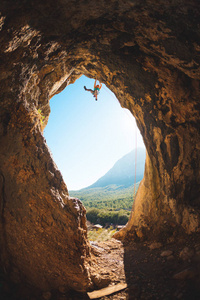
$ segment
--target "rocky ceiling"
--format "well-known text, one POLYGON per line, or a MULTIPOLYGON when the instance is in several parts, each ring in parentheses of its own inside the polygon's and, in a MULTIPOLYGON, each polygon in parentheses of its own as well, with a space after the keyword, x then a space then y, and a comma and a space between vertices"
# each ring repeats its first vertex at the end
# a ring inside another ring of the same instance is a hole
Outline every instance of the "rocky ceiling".
POLYGON ((0 224, 1 262, 8 277, 16 283, 27 282, 36 288, 44 290, 61 287, 84 291, 93 288, 93 278, 84 207, 78 199, 70 198, 61 174, 54 163, 41 131, 47 122, 50 111, 49 101, 52 96, 61 91, 83 74, 93 78, 97 77, 115 93, 121 104, 132 112, 136 119, 148 152, 144 179, 141 183, 129 222, 124 230, 119 232, 115 238, 131 240, 134 236, 145 238, 150 233, 157 234, 176 231, 190 233, 199 231, 200 187, 200 125, 199 118, 200 106, 199 102, 200 54, 200 5, 198 0, 173 0, 119 1, 89 0, 85 1, 67 0, 48 1, 28 0, 0 1, 0 89, 1 93, 0 112, 0 180, 1 220, 0 224), (45 116, 45 122, 41 123, 41 114, 45 116))

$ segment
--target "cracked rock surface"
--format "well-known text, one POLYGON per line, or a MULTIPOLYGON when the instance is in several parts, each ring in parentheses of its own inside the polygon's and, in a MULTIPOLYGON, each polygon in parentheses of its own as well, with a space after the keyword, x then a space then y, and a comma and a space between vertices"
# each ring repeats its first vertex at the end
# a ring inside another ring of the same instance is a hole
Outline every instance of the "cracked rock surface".
POLYGON ((149 239, 164 234, 170 235, 174 232, 191 234, 199 231, 200 217, 200 164, 199 90, 200 67, 200 5, 198 0, 182 0, 110 1, 98 0, 78 1, 74 0, 40 1, 2 0, 0 4, 0 94, 0 193, 1 215, 0 224, 1 264, 8 279, 17 284, 25 283, 48 294, 50 290, 74 290, 82 292, 94 289, 94 278, 90 248, 87 238, 85 209, 79 200, 69 197, 67 188, 60 172, 54 163, 42 134, 50 113, 49 100, 83 74, 92 78, 97 78, 107 85, 115 94, 123 107, 128 108, 134 115, 144 140, 147 151, 145 174, 137 195, 129 222, 123 230, 116 234, 116 238, 130 242, 135 238, 149 239))

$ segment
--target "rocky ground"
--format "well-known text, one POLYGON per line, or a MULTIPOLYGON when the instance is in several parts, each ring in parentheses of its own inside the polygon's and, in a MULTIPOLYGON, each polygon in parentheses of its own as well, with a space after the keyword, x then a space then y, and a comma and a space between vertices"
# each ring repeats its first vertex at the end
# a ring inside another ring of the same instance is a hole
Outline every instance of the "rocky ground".
MULTIPOLYGON (((98 299, 106 300, 110 299, 115 300, 120 300, 127 299, 132 300, 147 299, 160 299, 171 300, 175 299, 200 300, 200 234, 178 239, 173 237, 169 239, 165 243, 156 241, 154 242, 132 242, 132 244, 126 245, 114 239, 104 242, 91 242, 94 265, 94 270, 97 275, 94 275, 93 279, 99 289, 108 286, 115 285, 119 283, 127 283, 127 289, 108 296, 104 296, 98 299)), ((41 299, 34 296, 23 299, 37 300, 39 299, 50 300, 74 300, 89 299, 88 295, 70 293, 66 296, 61 290, 59 294, 43 294, 41 299)), ((1 295, 0 299, 5 300, 22 299, 19 295, 19 291, 11 290, 2 280, 1 285, 1 295)))
POLYGON ((172 237, 164 244, 160 242, 136 242, 123 247, 122 243, 112 239, 108 242, 102 242, 97 244, 93 244, 93 248, 96 252, 96 259, 99 266, 98 270, 100 274, 109 276, 111 280, 111 284, 116 284, 120 282, 127 282, 128 286, 125 290, 112 295, 99 298, 104 300, 111 299, 115 300, 130 299, 163 299, 167 300, 176 299, 200 299, 200 241, 197 234, 186 238, 177 239, 172 237))

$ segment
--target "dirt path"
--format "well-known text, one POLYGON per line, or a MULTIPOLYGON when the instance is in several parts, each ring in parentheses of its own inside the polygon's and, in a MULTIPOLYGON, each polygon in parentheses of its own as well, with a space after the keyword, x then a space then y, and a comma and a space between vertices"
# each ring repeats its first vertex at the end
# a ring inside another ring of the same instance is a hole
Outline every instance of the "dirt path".
MULTIPOLYGON (((200 234, 178 239, 173 237, 164 243, 154 242, 133 242, 128 245, 122 243, 114 239, 104 242, 91 242, 93 262, 93 268, 94 274, 93 279, 98 289, 122 283, 127 283, 127 288, 114 294, 98 298, 102 300, 121 300, 125 299, 134 300, 172 300, 176 299, 187 300, 200 300, 200 234)), ((23 299, 30 300, 89 300, 88 294, 83 294, 72 292, 67 295, 61 292, 56 294, 52 292, 51 295, 35 296, 23 297, 23 299)), ((22 294, 13 287, 7 287, 6 291, 1 284, 0 289, 0 299, 5 300, 22 300, 22 294)))
POLYGON ((113 239, 107 242, 102 242, 93 244, 93 253, 98 265, 98 271, 100 275, 111 279, 110 285, 125 281, 128 285, 126 290, 107 296, 99 298, 104 300, 111 299, 115 300, 130 299, 163 299, 168 300, 175 299, 200 300, 200 239, 199 235, 194 235, 183 239, 176 240, 172 238, 165 244, 157 242, 145 243, 143 242, 130 244, 127 246, 113 239))

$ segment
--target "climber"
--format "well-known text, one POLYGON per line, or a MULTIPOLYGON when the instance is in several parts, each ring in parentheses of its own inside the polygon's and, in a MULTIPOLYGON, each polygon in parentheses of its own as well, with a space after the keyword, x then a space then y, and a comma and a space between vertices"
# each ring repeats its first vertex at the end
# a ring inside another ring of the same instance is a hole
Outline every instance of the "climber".
POLYGON ((89 89, 87 89, 85 85, 84 88, 86 91, 90 91, 92 93, 96 100, 97 102, 97 95, 99 94, 101 87, 102 89, 102 85, 99 81, 99 84, 97 84, 97 80, 95 78, 94 89, 95 90, 89 89))

